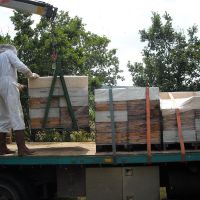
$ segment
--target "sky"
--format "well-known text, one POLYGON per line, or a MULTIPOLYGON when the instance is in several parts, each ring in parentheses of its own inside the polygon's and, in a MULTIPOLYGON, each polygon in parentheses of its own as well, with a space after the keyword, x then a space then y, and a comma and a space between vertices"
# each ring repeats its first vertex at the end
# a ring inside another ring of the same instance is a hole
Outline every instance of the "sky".
MULTIPOLYGON (((84 24, 87 31, 90 31, 101 36, 105 36, 111 40, 109 47, 110 49, 115 48, 117 49, 117 56, 120 62, 120 69, 124 70, 123 74, 125 78, 124 82, 119 81, 117 85, 132 85, 131 75, 128 71, 126 66, 129 60, 131 63, 138 62, 142 62, 142 55, 141 53, 144 45, 140 40, 139 30, 148 28, 151 24, 151 20, 152 12, 157 12, 162 16, 166 10, 173 19, 173 27, 177 30, 183 30, 186 34, 186 30, 194 24, 200 27, 200 0, 55 0, 42 0, 49 3, 61 10, 68 11, 71 17, 77 16, 82 18, 84 24)), ((12 10, 10 9, 0 7, 0 32, 6 34, 4 33, 14 34, 13 26, 10 20, 10 16, 12 15, 12 10)), ((35 20, 39 20, 38 16, 34 15, 33 17, 35 20)))

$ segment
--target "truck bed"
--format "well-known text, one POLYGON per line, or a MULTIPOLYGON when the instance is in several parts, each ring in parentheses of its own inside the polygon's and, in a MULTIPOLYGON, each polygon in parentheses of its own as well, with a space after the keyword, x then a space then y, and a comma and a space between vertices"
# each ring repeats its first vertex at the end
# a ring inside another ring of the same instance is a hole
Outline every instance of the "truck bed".
MULTIPOLYGON (((35 150, 35 154, 30 156, 18 157, 17 154, 13 154, 0 156, 0 165, 47 165, 73 164, 94 165, 98 164, 109 165, 116 164, 114 165, 135 164, 151 164, 173 162, 196 161, 200 161, 200 150, 186 150, 185 158, 182 157, 180 150, 156 151, 152 151, 151 159, 149 159, 146 151, 121 152, 117 152, 114 156, 111 152, 106 152, 96 153, 96 147, 94 142, 73 142, 47 143, 41 142, 43 143, 27 143, 28 147, 35 150)), ((16 144, 12 144, 7 146, 12 150, 16 150, 16 144)))

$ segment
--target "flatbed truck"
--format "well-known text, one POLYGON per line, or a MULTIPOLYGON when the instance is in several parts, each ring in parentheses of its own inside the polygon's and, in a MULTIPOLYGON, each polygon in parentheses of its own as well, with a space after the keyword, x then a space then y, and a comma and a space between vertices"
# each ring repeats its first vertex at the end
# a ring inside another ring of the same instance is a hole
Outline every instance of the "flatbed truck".
MULTIPOLYGON (((101 199, 108 200, 131 200, 160 199, 160 187, 166 188, 168 199, 199 199, 200 195, 200 173, 199 168, 200 154, 200 150, 186 150, 184 161, 179 150, 157 151, 152 151, 151 161, 146 151, 118 152, 114 154, 111 152, 96 152, 96 146, 94 142, 69 142, 55 143, 50 143, 29 143, 28 146, 37 151, 34 155, 22 157, 18 157, 17 154, 0 156, 0 199, 7 200, 58 199, 64 199, 85 197, 88 200, 97 200, 101 199)), ((16 146, 12 143, 9 148, 16 150, 16 146)))
MULTIPOLYGON (((36 200, 64 199, 82 197, 88 200, 158 200, 161 198, 160 193, 160 187, 166 187, 167 199, 200 199, 200 150, 197 149, 187 150, 183 158, 182 150, 158 151, 152 151, 150 156, 149 151, 139 151, 135 150, 128 152, 106 152, 96 153, 96 146, 94 142, 72 142, 68 143, 65 142, 61 143, 29 143, 28 146, 37 151, 34 155, 22 157, 18 157, 17 154, 0 156, 0 200, 36 200)), ((28 12, 42 15, 53 21, 56 15, 57 8, 44 2, 35 0, 1 0, 0 6, 15 9, 21 9, 28 12)), ((9 148, 16 150, 16 146, 12 143, 9 148)))

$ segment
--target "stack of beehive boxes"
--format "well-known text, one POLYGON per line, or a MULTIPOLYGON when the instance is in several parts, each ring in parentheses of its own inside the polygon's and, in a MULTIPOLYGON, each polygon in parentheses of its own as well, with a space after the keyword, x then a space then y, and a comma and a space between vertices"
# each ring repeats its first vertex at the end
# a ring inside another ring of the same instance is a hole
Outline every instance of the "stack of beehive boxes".
POLYGON ((195 133, 195 141, 199 143, 200 141, 200 93, 198 92, 193 92, 193 96, 189 97, 189 99, 185 102, 184 103, 182 106, 183 109, 188 110, 188 112, 192 112, 194 116, 194 117, 193 121, 194 120, 192 124, 194 125, 195 133))
MULTIPOLYGON (((64 76, 64 78, 69 95, 73 111, 79 127, 84 129, 89 127, 88 100, 88 76, 64 76)), ((30 79, 28 84, 29 98, 29 111, 31 122, 31 129, 38 129, 42 128, 42 123, 44 119, 44 114, 53 77, 49 76, 47 77, 41 77, 34 80, 30 79)), ((72 121, 68 111, 67 103, 64 97, 63 90, 61 83, 58 76, 55 86, 52 100, 51 101, 46 128, 61 128, 72 129, 72 121)))
MULTIPOLYGON (((96 115, 95 119, 96 137, 96 144, 112 144, 112 129, 111 118, 109 96, 109 89, 99 89, 95 90, 95 109, 96 115)), ((127 92, 125 88, 119 88, 121 89, 115 88, 117 89, 112 89, 113 103, 114 113, 114 122, 116 137, 115 136, 116 142, 116 144, 127 144, 127 116, 128 118, 127 111, 127 103, 126 98, 127 92)))
MULTIPOLYGON (((114 116, 115 138, 117 144, 146 144, 146 88, 138 87, 126 87, 122 88, 113 88, 112 91, 113 98, 114 116)), ((110 102, 109 89, 96 89, 95 92, 96 119, 96 141, 97 145, 107 145, 112 144, 112 132, 111 123, 110 108, 109 106, 110 102)), ((160 144, 160 112, 159 93, 159 89, 151 87, 150 90, 151 119, 151 138, 152 144, 160 144)))
MULTIPOLYGON (((128 94, 128 140, 129 144, 146 144, 146 125, 147 127, 146 118, 146 88, 143 88, 140 87, 136 88, 131 88, 127 90, 128 94)), ((159 92, 159 88, 155 87, 151 87, 153 88, 150 88, 150 110, 151 116, 150 114, 151 135, 151 143, 154 144, 160 144, 160 111, 159 92)))
POLYGON ((180 113, 181 123, 183 138, 185 143, 193 143, 197 141, 197 137, 199 129, 199 115, 198 115, 200 107, 198 93, 194 92, 174 92, 170 93, 164 92, 165 93, 160 93, 160 98, 163 120, 163 140, 164 144, 166 144, 179 143, 178 130, 177 118, 176 113, 176 109, 179 109, 180 113))

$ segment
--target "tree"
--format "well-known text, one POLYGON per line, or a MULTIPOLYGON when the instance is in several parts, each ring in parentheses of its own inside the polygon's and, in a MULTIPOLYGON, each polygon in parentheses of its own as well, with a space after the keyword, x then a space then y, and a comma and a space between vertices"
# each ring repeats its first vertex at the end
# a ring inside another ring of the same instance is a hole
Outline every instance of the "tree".
POLYGON ((101 84, 109 84, 113 85, 116 84, 116 80, 122 78, 120 75, 119 65, 119 61, 116 55, 116 49, 109 50, 108 47, 110 40, 104 36, 102 37, 90 32, 87 32, 81 18, 76 17, 72 18, 67 13, 62 11, 57 15, 53 24, 44 18, 42 18, 35 28, 32 28, 33 22, 31 19, 31 15, 16 11, 15 10, 14 15, 11 19, 15 26, 16 34, 14 38, 14 43, 19 49, 19 56, 32 70, 43 76, 53 74, 53 70, 51 68, 51 62, 52 44, 56 44, 56 47, 58 55, 58 62, 63 66, 65 75, 88 75, 90 79, 93 79, 92 84, 96 79, 97 76, 101 84))
POLYGON ((11 37, 7 34, 5 35, 1 34, 3 35, 0 35, 0 44, 3 44, 12 43, 11 37))
POLYGON ((196 34, 198 30, 196 26, 194 26, 187 31, 187 35, 185 35, 183 31, 177 31, 173 28, 172 24, 172 20, 171 16, 166 12, 163 17, 164 23, 159 14, 154 12, 152 18, 152 25, 146 30, 144 29, 139 31, 141 37, 141 41, 147 44, 143 50, 143 63, 136 63, 132 64, 129 62, 127 66, 132 75, 134 84, 140 86, 145 86, 147 81, 151 85, 155 85, 159 87, 161 91, 170 91, 191 90, 195 90, 200 88, 198 83, 200 78, 199 73, 199 63, 200 59, 199 48, 200 41, 197 37, 196 34))

